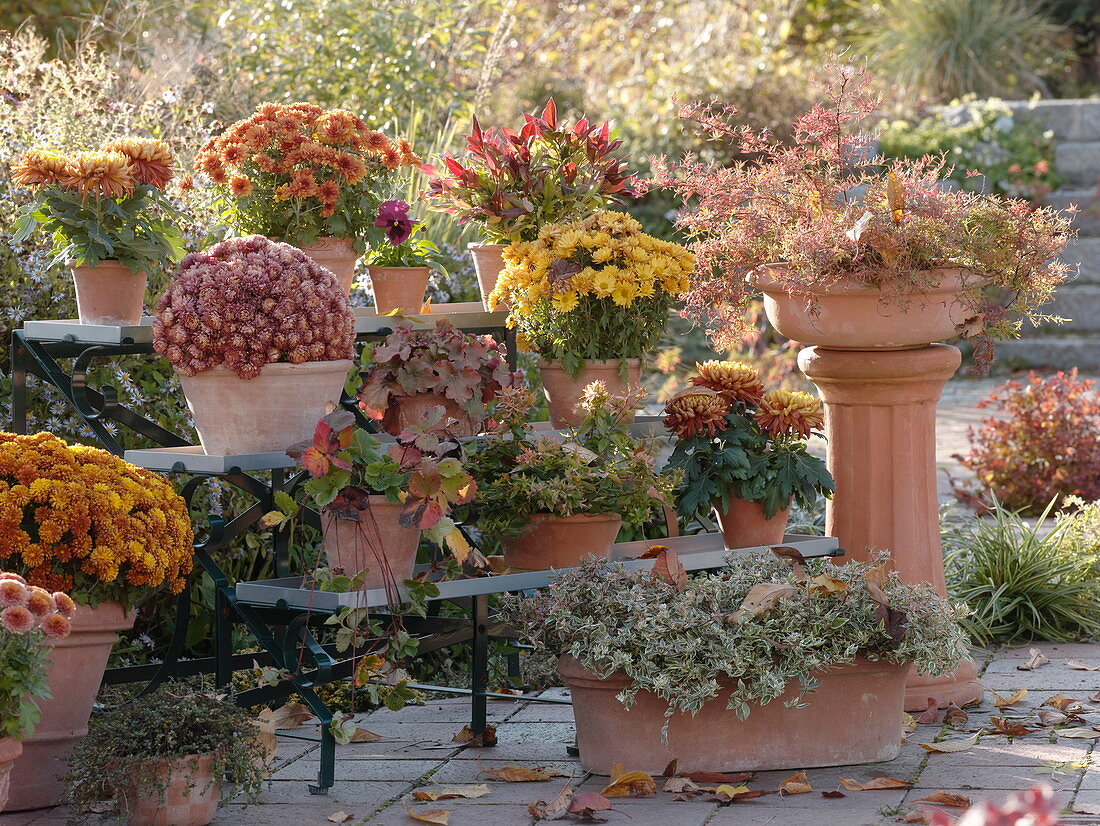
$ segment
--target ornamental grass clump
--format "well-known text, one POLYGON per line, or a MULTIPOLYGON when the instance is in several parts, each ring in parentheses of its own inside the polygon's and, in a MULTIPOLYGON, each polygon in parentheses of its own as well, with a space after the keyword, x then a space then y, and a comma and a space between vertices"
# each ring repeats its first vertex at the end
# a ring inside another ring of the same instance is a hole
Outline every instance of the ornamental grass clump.
POLYGON ((795 566, 769 554, 730 554, 723 570, 692 576, 678 584, 648 571, 629 572, 604 560, 590 560, 574 570, 558 574, 547 589, 529 597, 509 596, 502 601, 502 619, 540 649, 571 655, 602 678, 621 671, 630 682, 619 698, 629 707, 640 690, 653 693, 669 704, 668 712, 697 712, 704 704, 729 689, 728 707, 746 719, 753 704, 767 704, 795 683, 801 688, 792 704, 800 703, 815 689, 823 672, 854 661, 857 656, 897 663, 912 663, 920 673, 936 675, 950 672, 960 660, 965 640, 958 621, 965 610, 938 596, 928 584, 908 585, 887 569, 888 557, 881 553, 872 561, 838 566, 826 560, 807 560, 795 566))
POLYGON ((202 252, 188 254, 157 304, 153 333, 155 351, 166 358, 181 375, 192 376, 223 364, 244 380, 258 376, 265 364, 339 360, 353 358, 354 320, 347 296, 333 275, 295 247, 259 236, 226 240, 202 252))
POLYGON ((94 605, 112 599, 131 607, 162 586, 177 594, 183 589, 193 564, 193 533, 185 501, 161 475, 139 468, 102 449, 67 443, 47 432, 30 436, 0 433, 0 564, 26 578, 29 583, 49 591, 67 591, 77 603, 94 605))
POLYGON ((543 226, 535 240, 512 243, 503 253, 505 267, 488 301, 491 309, 505 302, 510 308, 507 322, 527 346, 539 352, 546 360, 561 361, 569 375, 578 376, 585 360, 635 359, 656 346, 674 302, 689 289, 695 257, 680 245, 644 234, 638 221, 626 214, 601 210, 580 219, 543 226))

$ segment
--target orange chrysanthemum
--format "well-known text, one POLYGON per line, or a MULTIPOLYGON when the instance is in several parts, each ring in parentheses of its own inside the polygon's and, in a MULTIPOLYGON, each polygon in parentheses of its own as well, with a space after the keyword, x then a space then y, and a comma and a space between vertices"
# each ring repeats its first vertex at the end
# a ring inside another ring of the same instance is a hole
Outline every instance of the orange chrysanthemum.
POLYGON ((230 179, 229 184, 231 193, 236 197, 247 197, 253 190, 253 184, 247 177, 240 175, 235 175, 230 179))
POLYGON ((701 433, 711 436, 718 430, 724 426, 729 409, 729 403, 721 394, 707 388, 691 388, 680 393, 666 404, 665 411, 664 426, 679 439, 689 439, 701 433))
POLYGON ((115 198, 132 194, 135 183, 133 171, 126 156, 118 152, 81 152, 69 158, 65 177, 60 183, 81 192, 111 198, 115 198))
POLYGON ((107 152, 119 152, 128 159, 137 183, 151 185, 162 190, 173 175, 174 158, 169 147, 164 141, 140 138, 127 138, 113 141, 103 148, 107 152))
POLYGON ((399 142, 399 148, 402 164, 406 166, 415 166, 421 163, 422 159, 414 153, 408 141, 402 138, 399 142))
POLYGON ((314 134, 315 138, 326 144, 335 145, 351 142, 356 133, 355 117, 349 112, 337 109, 320 116, 316 124, 314 134))
POLYGON ((377 153, 381 153, 393 147, 386 136, 379 132, 371 130, 362 136, 362 142, 365 148, 377 153))
POLYGON ((32 150, 24 154, 22 158, 13 165, 12 173, 14 182, 21 186, 37 187, 62 182, 67 175, 68 161, 60 155, 39 150, 32 150))
POLYGON ((754 406, 764 396, 764 387, 756 369, 745 362, 712 360, 696 366, 699 374, 690 380, 693 385, 707 388, 723 394, 732 402, 740 402, 754 406))
POLYGON ((808 438, 813 430, 822 428, 824 420, 823 409, 820 401, 807 392, 776 390, 766 393, 759 403, 759 409, 755 416, 756 420, 763 429, 774 438, 789 434, 802 438, 808 438))
POLYGON ((190 174, 184 174, 177 182, 178 189, 182 193, 193 191, 195 188, 195 184, 194 177, 190 174))
POLYGON ((339 188, 335 181, 326 181, 317 187, 316 195, 322 203, 328 205, 335 204, 339 196, 340 192, 339 188))
POLYGON ((240 164, 247 159, 249 153, 248 146, 242 142, 233 141, 222 146, 221 156, 224 164, 232 167, 240 164))
POLYGON ((402 165, 402 161, 400 153, 391 146, 381 152, 380 159, 386 168, 391 171, 397 169, 402 165))
POLYGON ((346 153, 338 153, 333 162, 333 167, 344 179, 349 185, 353 185, 366 176, 367 172, 366 166, 361 159, 353 155, 346 153))

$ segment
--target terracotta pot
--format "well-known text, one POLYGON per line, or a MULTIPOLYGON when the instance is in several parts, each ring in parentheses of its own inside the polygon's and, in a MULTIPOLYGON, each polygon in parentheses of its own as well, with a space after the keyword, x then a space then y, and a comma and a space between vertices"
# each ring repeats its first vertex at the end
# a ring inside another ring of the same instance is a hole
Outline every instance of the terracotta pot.
POLYGON ((608 557, 622 524, 622 519, 617 515, 611 514, 560 516, 536 514, 522 535, 513 537, 501 537, 506 565, 514 571, 532 571, 575 567, 589 556, 608 557))
POLYGON ((413 575, 420 536, 420 530, 401 527, 398 522, 399 513, 403 506, 389 501, 384 495, 370 495, 369 508, 358 513, 359 521, 337 517, 326 510, 322 520, 323 548, 330 567, 341 567, 349 577, 367 570, 364 587, 371 589, 398 585, 413 575))
POLYGON ((770 519, 766 519, 763 504, 743 499, 731 498, 728 510, 721 511, 721 502, 715 502, 715 514, 722 533, 725 548, 732 549, 777 545, 782 544, 788 520, 789 508, 779 511, 770 519))
POLYGON ((283 451, 294 444, 311 438, 327 404, 339 402, 345 379, 354 364, 350 359, 298 363, 268 363, 255 379, 243 380, 231 370, 221 365, 190 377, 179 376, 204 452, 211 455, 227 455, 283 451))
POLYGON ((7 809, 13 811, 57 805, 65 788, 58 778, 67 771, 66 762, 74 744, 87 733, 87 725, 109 656, 120 632, 132 627, 136 614, 126 612, 120 602, 103 602, 95 609, 81 605, 72 621, 72 633, 67 637, 53 640, 46 678, 52 697, 39 701, 42 717, 34 732, 23 740, 23 754, 13 765, 7 809))
POLYGON ((134 272, 116 260, 103 260, 94 267, 72 267, 80 323, 113 326, 135 326, 141 323, 147 279, 146 274, 134 272))
POLYGON ((603 380, 611 394, 620 394, 626 390, 628 383, 632 386, 641 386, 640 358, 626 359, 628 381, 622 379, 619 360, 585 360, 581 374, 575 379, 565 371, 560 361, 547 361, 540 358, 539 363, 544 390, 549 403, 550 422, 556 429, 578 424, 581 418, 575 408, 585 389, 592 381, 603 380))
POLYGON ((640 691, 629 710, 615 696, 629 684, 625 674, 617 673, 603 680, 567 654, 558 660, 559 673, 571 691, 581 765, 587 771, 607 776, 613 765, 628 756, 632 769, 658 774, 674 758, 680 771, 756 771, 850 765, 893 760, 900 751, 900 727, 907 666, 856 658, 855 663, 815 674, 821 686, 806 698, 806 707, 787 709, 783 703, 797 695, 797 681, 782 696, 765 705, 750 705, 750 714, 743 722, 726 705, 733 680, 726 680, 718 695, 710 699, 696 715, 675 713, 670 720, 666 745, 661 741, 667 703, 652 693, 640 691))
MULTIPOLYGON (((473 258, 475 270, 484 306, 488 307, 489 296, 496 285, 500 273, 504 266, 502 255, 503 251, 508 245, 504 244, 470 243, 468 247, 473 258)), ((502 305, 497 309, 507 309, 507 305, 502 305)))
POLYGON ((446 410, 446 414, 456 421, 450 430, 452 435, 459 438, 474 436, 480 431, 480 423, 475 423, 466 412, 454 401, 438 393, 431 392, 404 396, 393 396, 381 422, 382 429, 387 433, 396 436, 409 426, 420 421, 429 408, 442 405, 446 410))
POLYGON ((401 308, 407 314, 418 314, 423 306, 430 271, 428 267, 391 267, 369 266, 368 270, 375 298, 375 310, 377 314, 384 314, 401 308))
POLYGON ((0 812, 4 811, 9 795, 10 777, 14 761, 22 754, 22 743, 10 737, 0 738, 0 812))
POLYGON ((214 753, 162 759, 137 768, 134 782, 123 791, 130 813, 128 822, 134 826, 205 826, 213 820, 219 806, 221 795, 221 781, 213 776, 214 753))
POLYGON ((354 249, 354 239, 344 238, 325 237, 318 240, 314 243, 299 248, 318 264, 332 272, 346 293, 350 293, 353 287, 356 265, 359 255, 354 249))
POLYGON ((944 269, 928 273, 939 285, 928 292, 897 294, 848 280, 843 280, 817 294, 815 304, 807 307, 805 295, 792 295, 774 278, 774 267, 757 272, 750 281, 764 292, 764 309, 772 326, 785 337, 803 344, 825 347, 830 349, 893 350, 923 346, 957 336, 957 326, 975 313, 964 300, 967 293, 979 289, 983 280, 964 269, 944 269))

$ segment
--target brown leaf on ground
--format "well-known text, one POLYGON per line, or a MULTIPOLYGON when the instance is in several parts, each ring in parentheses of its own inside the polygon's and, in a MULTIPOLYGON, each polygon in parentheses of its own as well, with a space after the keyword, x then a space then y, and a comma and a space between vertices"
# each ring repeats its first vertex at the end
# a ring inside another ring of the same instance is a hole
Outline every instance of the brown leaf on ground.
POLYGON ((603 820, 602 816, 595 816, 595 812, 608 811, 613 808, 611 803, 606 796, 593 792, 581 792, 572 797, 567 808, 569 813, 593 820, 603 820))
POLYGON ((675 794, 686 794, 697 793, 705 790, 688 778, 674 776, 668 778, 662 787, 662 791, 675 794))
POLYGON ((1074 670, 1095 671, 1100 671, 1100 666, 1089 665, 1077 660, 1069 660, 1064 664, 1069 668, 1074 670))
POLYGON ((927 700, 927 709, 914 719, 918 724, 927 725, 936 725, 940 723, 941 717, 936 699, 930 696, 927 700))
POLYGON ((279 730, 296 729, 314 717, 313 712, 303 704, 295 702, 289 702, 267 714, 262 711, 258 717, 264 727, 270 730, 279 730))
POLYGON ((906 814, 901 822, 910 823, 929 823, 934 811, 930 809, 924 810, 919 808, 906 814))
POLYGON ((654 563, 651 569, 651 575, 656 578, 662 579, 674 586, 677 591, 682 591, 687 587, 688 575, 677 554, 669 549, 665 548, 656 555, 654 563))
POLYGON ((965 711, 953 703, 950 703, 944 713, 944 723, 956 728, 966 725, 969 719, 969 714, 965 711))
POLYGON ((548 781, 555 777, 570 777, 570 775, 557 769, 540 766, 531 768, 515 765, 507 765, 499 768, 482 769, 480 773, 507 782, 543 782, 548 781))
POLYGON ((1081 814, 1100 815, 1100 804, 1075 803, 1072 808, 1073 813, 1081 814))
POLYGON ((490 788, 485 784, 463 784, 459 785, 426 787, 413 791, 412 795, 415 800, 433 802, 438 800, 459 798, 474 799, 490 794, 490 788))
POLYGON ((528 813, 537 820, 556 820, 565 816, 568 812, 568 807, 573 795, 573 788, 568 784, 549 802, 540 799, 528 805, 528 813))
POLYGON ((735 786, 728 784, 721 784, 714 790, 712 799, 725 803, 756 798, 761 796, 766 793, 761 790, 751 790, 745 785, 739 785, 735 786))
POLYGON ((1044 706, 1049 706, 1063 712, 1077 711, 1081 710, 1079 701, 1061 694, 1057 694, 1049 698, 1041 704, 1044 706))
POLYGON ((343 823, 351 819, 354 816, 343 811, 339 811, 327 816, 327 820, 334 823, 339 824, 343 823))
POLYGON ((1021 721, 997 716, 990 716, 989 721, 995 732, 1001 734, 1012 737, 1025 735, 1036 731, 1036 729, 1025 725, 1021 721))
POLYGON ((469 725, 466 725, 454 736, 451 742, 476 748, 489 747, 497 745, 497 739, 494 725, 486 725, 484 731, 479 734, 475 734, 469 725))
POLYGON ((1006 697, 999 695, 996 691, 991 691, 993 698, 995 708, 1004 708, 1018 703, 1028 695, 1028 689, 1019 689, 1011 695, 1006 697))
POLYGON ((917 802, 928 802, 950 807, 961 808, 968 808, 972 805, 970 799, 963 795, 950 793, 940 790, 928 796, 920 799, 917 802))
POLYGON ((1095 739, 1100 738, 1100 731, 1093 729, 1082 727, 1075 727, 1066 729, 1054 730, 1060 737, 1072 739, 1095 739))
POLYGON ((1054 710, 1040 710, 1037 715, 1040 723, 1046 726, 1053 726, 1067 721, 1069 716, 1061 712, 1054 710))
POLYGON ((738 773, 734 774, 703 771, 697 771, 695 772, 682 772, 678 776, 687 778, 697 783, 710 784, 714 784, 727 783, 736 785, 750 779, 751 773, 738 773))
POLYGON ((805 771, 800 771, 790 777, 779 785, 779 793, 791 795, 808 793, 812 791, 812 787, 809 782, 805 771))
POLYGON ((842 798, 846 797, 845 793, 838 790, 833 790, 829 791, 822 791, 821 793, 822 797, 830 799, 835 799, 842 798))
POLYGON ((1088 698, 1087 702, 1094 704, 1100 704, 1100 690, 1093 695, 1088 698))
POLYGON ((734 622, 742 622, 761 615, 776 605, 780 600, 794 595, 798 590, 795 586, 772 583, 760 583, 752 587, 747 594, 738 610, 731 615, 730 620, 734 622))
POLYGON ((668 763, 663 771, 661 776, 668 778, 674 777, 677 773, 678 765, 678 760, 674 759, 668 763))
POLYGON ((930 744, 920 744, 923 749, 935 753, 954 753, 964 751, 976 745, 979 734, 975 734, 970 737, 957 740, 944 741, 930 744))
POLYGON ((1029 651, 1029 658, 1027 662, 1017 666, 1017 670, 1026 671, 1034 670, 1045 664, 1050 663, 1050 659, 1044 655, 1040 649, 1032 647, 1029 651))
POLYGON ((656 785, 652 776, 645 772, 637 771, 620 773, 617 777, 613 771, 612 776, 614 780, 602 790, 601 794, 608 797, 639 797, 656 793, 656 785))
POLYGON ((414 810, 412 807, 406 806, 406 811, 410 817, 418 821, 433 824, 437 824, 437 826, 447 826, 449 819, 450 811, 441 809, 424 809, 414 810))
POLYGON ((356 727, 354 731, 350 736, 348 742, 373 742, 384 739, 381 735, 360 727, 356 727))
POLYGON ((850 791, 861 791, 884 790, 904 788, 908 788, 911 784, 905 781, 890 777, 882 776, 863 783, 852 779, 841 777, 837 778, 845 788, 850 791))

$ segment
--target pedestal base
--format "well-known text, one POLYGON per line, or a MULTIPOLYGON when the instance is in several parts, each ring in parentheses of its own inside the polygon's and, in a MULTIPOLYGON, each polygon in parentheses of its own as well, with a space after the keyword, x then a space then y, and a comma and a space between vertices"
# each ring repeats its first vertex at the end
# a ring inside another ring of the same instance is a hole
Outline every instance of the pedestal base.
POLYGON ((952 703, 960 708, 967 704, 981 701, 984 695, 984 688, 977 676, 977 667, 973 661, 965 658, 953 672, 939 677, 929 677, 910 670, 906 683, 905 710, 911 712, 927 710, 929 698, 933 698, 939 708, 944 708, 952 703))

